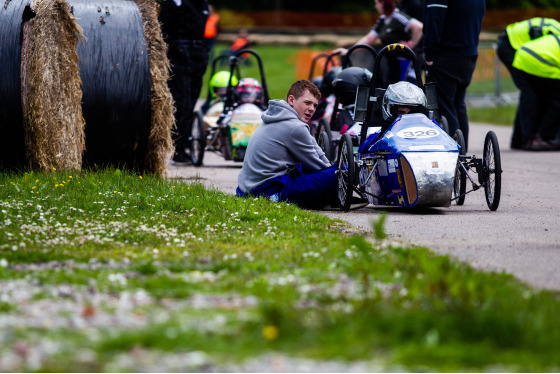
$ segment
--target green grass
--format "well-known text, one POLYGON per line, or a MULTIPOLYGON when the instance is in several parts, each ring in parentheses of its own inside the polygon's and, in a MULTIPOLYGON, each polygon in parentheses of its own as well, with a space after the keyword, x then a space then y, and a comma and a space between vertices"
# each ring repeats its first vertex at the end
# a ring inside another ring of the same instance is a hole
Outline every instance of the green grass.
POLYGON ((224 371, 243 361, 273 353, 319 361, 362 362, 382 371, 557 371, 560 366, 560 321, 557 316, 560 305, 557 293, 535 290, 504 274, 484 273, 424 249, 405 248, 384 238, 382 215, 374 225, 375 236, 343 234, 344 225, 316 213, 261 199, 241 199, 201 186, 109 169, 100 172, 0 173, 0 320, 13 322, 0 324, 0 356, 11 358, 0 361, 1 371, 87 372, 142 371, 151 363, 164 372, 177 355, 191 355, 190 363, 180 371, 224 371))
POLYGON ((517 106, 513 105, 505 105, 501 106, 478 108, 467 108, 470 123, 471 122, 476 122, 489 123, 493 124, 500 125, 512 126, 514 122, 517 106))

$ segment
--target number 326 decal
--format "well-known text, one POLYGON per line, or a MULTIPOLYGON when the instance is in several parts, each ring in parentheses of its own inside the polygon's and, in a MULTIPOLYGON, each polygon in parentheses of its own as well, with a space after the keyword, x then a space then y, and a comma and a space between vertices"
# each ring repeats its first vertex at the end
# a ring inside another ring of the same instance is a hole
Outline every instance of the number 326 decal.
POLYGON ((426 127, 409 127, 409 128, 402 130, 397 133, 397 136, 403 138, 430 138, 439 135, 439 131, 437 129, 426 127))

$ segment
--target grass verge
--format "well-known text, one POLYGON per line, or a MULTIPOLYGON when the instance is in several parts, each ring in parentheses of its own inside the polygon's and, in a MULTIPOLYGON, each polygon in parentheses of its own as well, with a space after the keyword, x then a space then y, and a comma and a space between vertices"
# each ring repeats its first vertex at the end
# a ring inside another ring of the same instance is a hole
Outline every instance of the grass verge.
POLYGON ((483 273, 422 248, 404 248, 383 238, 383 216, 374 224, 376 237, 368 238, 365 233, 348 234, 342 223, 290 205, 259 199, 241 199, 205 188, 199 183, 187 184, 110 169, 101 172, 0 174, 0 371, 143 371, 153 367, 157 371, 250 371, 249 360, 262 360, 256 371, 270 371, 270 354, 281 355, 286 360, 307 359, 319 371, 326 371, 321 362, 337 363, 336 370, 345 371, 360 362, 360 371, 557 371, 559 367, 560 329, 558 293, 533 290, 505 274, 483 273))

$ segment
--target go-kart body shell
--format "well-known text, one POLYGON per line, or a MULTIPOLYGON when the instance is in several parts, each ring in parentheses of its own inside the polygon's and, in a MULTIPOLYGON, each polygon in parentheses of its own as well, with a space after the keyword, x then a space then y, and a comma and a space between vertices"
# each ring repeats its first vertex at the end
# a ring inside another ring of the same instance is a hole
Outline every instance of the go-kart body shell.
POLYGON ((261 116, 263 112, 262 108, 252 103, 245 103, 238 106, 224 115, 224 101, 219 101, 210 106, 203 119, 207 134, 208 134, 206 143, 208 150, 221 152, 227 160, 232 159, 235 161, 243 161, 246 148, 251 137, 256 129, 262 121, 261 116))
POLYGON ((446 207, 450 205, 452 198, 454 177, 459 153, 459 148, 456 142, 437 124, 423 114, 409 114, 398 117, 383 134, 377 132, 368 136, 365 142, 360 145, 356 158, 365 165, 359 171, 360 184, 365 184, 366 195, 370 203, 377 205, 388 205, 406 207, 446 207))
MULTIPOLYGON (((230 78, 226 89, 226 93, 210 104, 211 95, 209 90, 208 107, 205 112, 199 114, 205 131, 204 138, 198 140, 204 143, 205 150, 216 152, 221 155, 227 160, 242 162, 250 138, 261 122, 261 115, 268 106, 269 96, 261 58, 255 51, 248 49, 243 49, 235 52, 232 56, 228 56, 230 67, 230 78), (239 57, 246 54, 254 56, 258 64, 260 75, 260 81, 262 89, 262 97, 255 103, 241 102, 235 93, 236 85, 232 82, 232 77, 241 77, 239 69, 239 57)), ((214 73, 217 61, 225 56, 220 56, 214 60, 212 73, 214 73)))
POLYGON ((210 105, 210 106, 206 112, 203 117, 205 128, 208 132, 209 127, 210 128, 219 126, 217 124, 219 118, 223 111, 224 105, 224 101, 218 101, 210 105))
POLYGON ((263 112, 257 105, 250 103, 245 103, 234 109, 228 117, 223 122, 228 126, 231 139, 231 144, 233 148, 242 147, 246 148, 251 137, 262 121, 261 116, 263 112))

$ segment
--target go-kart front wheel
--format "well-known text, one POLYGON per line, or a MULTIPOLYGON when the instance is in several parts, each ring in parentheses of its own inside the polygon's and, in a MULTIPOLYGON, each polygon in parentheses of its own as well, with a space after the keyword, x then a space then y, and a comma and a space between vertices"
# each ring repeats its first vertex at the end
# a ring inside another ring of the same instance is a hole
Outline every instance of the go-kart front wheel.
POLYGON ((501 158, 497 136, 493 131, 489 131, 485 138, 483 156, 483 167, 484 187, 487 204, 490 210, 494 211, 498 208, 501 192, 501 175, 502 171, 501 166, 501 158))
POLYGON ((191 132, 190 143, 190 153, 192 164, 195 166, 200 166, 202 165, 206 142, 205 127, 203 119, 203 114, 199 111, 195 111, 194 115, 191 132))
MULTIPOLYGON (((463 205, 465 200, 466 186, 467 179, 466 172, 462 164, 461 156, 458 157, 457 164, 455 171, 454 184, 453 194, 457 205, 463 205)), ((465 154, 464 148, 466 148, 465 143, 464 136, 461 130, 457 129, 453 135, 453 139, 456 141, 460 148, 459 152, 460 156, 465 154)))
POLYGON ((317 142, 320 148, 322 149, 329 161, 332 161, 330 155, 332 155, 332 143, 330 139, 329 138, 327 133, 323 131, 323 132, 319 133, 318 136, 317 142))
POLYGON ((329 147, 328 149, 329 153, 327 153, 326 148, 322 148, 325 152, 327 158, 331 161, 332 161, 334 157, 332 143, 332 139, 333 139, 330 125, 327 119, 323 118, 319 122, 316 135, 316 139, 318 143, 321 139, 321 134, 325 133, 326 134, 328 139, 329 147))
POLYGON ((341 137, 338 148, 337 176, 338 180, 338 197, 340 205, 340 209, 347 212, 350 208, 353 192, 354 175, 355 171, 354 157, 352 140, 349 134, 345 133, 341 137))

